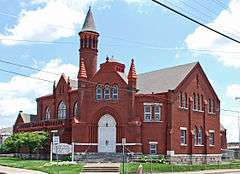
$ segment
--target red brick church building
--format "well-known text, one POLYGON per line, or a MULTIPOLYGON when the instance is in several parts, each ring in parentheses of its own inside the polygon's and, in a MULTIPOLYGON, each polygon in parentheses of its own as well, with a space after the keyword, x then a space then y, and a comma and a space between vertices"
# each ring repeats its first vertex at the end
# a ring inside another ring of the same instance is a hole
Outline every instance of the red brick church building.
POLYGON ((138 74, 135 69, 135 62, 132 58, 129 71, 125 70, 125 65, 113 59, 106 58, 105 62, 101 64, 99 69, 97 68, 98 48, 98 44, 99 34, 96 29, 91 9, 89 9, 84 24, 80 33, 80 47, 79 72, 76 80, 71 80, 63 74, 57 84, 53 86, 53 90, 51 94, 37 98, 37 115, 30 115, 20 112, 14 126, 14 132, 22 131, 57 130, 60 136, 61 142, 68 143, 73 142, 79 144, 75 148, 75 152, 119 152, 121 149, 121 144, 122 138, 126 138, 126 147, 131 151, 136 153, 151 154, 161 154, 169 156, 173 162, 184 162, 188 161, 199 162, 213 162, 221 160, 221 144, 225 144, 220 140, 226 138, 225 129, 222 134, 220 127, 220 101, 209 81, 200 64, 196 62, 150 72, 138 74))

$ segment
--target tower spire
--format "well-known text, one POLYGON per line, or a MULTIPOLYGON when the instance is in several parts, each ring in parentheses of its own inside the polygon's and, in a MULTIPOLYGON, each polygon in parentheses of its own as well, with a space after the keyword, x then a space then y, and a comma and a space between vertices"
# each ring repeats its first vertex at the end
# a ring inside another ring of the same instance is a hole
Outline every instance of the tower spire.
POLYGON ((91 6, 90 6, 85 19, 81 32, 87 31, 98 32, 96 31, 96 27, 93 16, 91 9, 91 6))

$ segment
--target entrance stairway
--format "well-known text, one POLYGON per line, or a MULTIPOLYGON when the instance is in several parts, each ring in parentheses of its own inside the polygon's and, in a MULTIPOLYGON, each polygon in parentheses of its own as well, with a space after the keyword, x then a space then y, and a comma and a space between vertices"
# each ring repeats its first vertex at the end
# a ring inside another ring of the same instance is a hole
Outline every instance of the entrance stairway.
POLYGON ((120 172, 120 164, 116 163, 87 163, 87 164, 83 166, 83 169, 81 173, 91 174, 102 173, 115 174, 119 174, 120 172))

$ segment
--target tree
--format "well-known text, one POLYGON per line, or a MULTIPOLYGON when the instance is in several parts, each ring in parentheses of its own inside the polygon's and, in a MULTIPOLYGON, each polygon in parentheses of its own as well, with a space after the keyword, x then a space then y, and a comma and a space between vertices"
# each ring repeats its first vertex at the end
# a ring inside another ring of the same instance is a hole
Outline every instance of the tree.
POLYGON ((42 149, 48 140, 48 133, 46 132, 22 132, 20 133, 16 133, 14 134, 10 137, 5 140, 3 145, 7 150, 9 152, 20 152, 21 154, 21 148, 27 148, 29 151, 30 155, 38 150, 42 149))

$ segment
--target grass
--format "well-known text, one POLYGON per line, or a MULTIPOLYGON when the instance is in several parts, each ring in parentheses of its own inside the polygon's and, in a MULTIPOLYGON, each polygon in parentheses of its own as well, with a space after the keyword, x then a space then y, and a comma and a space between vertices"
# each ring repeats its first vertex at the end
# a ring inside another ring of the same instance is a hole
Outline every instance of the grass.
MULTIPOLYGON (((143 166, 144 172, 148 173, 148 172, 152 171, 153 172, 176 172, 195 171, 207 170, 218 169, 240 169, 240 161, 236 161, 227 163, 211 164, 204 164, 186 165, 181 165, 163 164, 159 164, 153 163, 152 165, 149 163, 130 163, 127 168, 129 173, 133 173, 136 172, 137 168, 140 164, 143 166)), ((122 165, 121 167, 121 172, 122 170, 122 165)))
POLYGON ((43 166, 50 161, 38 160, 22 160, 17 158, 1 157, 0 158, 0 165, 12 167, 19 168, 28 169, 45 172, 51 174, 79 174, 82 168, 82 164, 69 165, 61 166, 43 166))
MULTIPOLYGON (((205 170, 216 169, 240 169, 240 161, 232 161, 234 162, 216 164, 200 165, 182 165, 160 164, 154 163, 153 162, 152 167, 150 163, 130 163, 124 167, 127 168, 129 173, 135 173, 139 165, 142 164, 143 168, 144 168, 144 172, 148 173, 152 170, 154 172, 170 172, 174 171, 174 172, 195 171, 205 170)), ((82 164, 74 164, 62 166, 47 166, 45 165, 49 162, 48 161, 40 160, 23 160, 16 158, 4 157, 0 157, 0 165, 12 167, 28 169, 45 172, 51 174, 79 174, 82 168, 82 164)), ((123 166, 121 164, 121 172, 123 166)))

